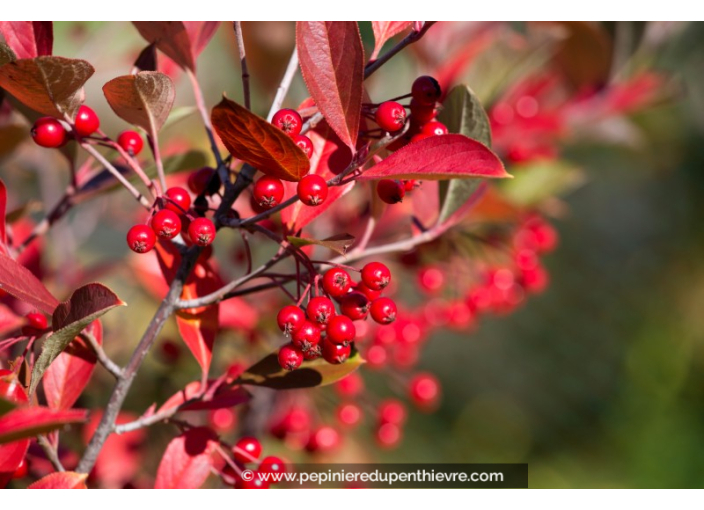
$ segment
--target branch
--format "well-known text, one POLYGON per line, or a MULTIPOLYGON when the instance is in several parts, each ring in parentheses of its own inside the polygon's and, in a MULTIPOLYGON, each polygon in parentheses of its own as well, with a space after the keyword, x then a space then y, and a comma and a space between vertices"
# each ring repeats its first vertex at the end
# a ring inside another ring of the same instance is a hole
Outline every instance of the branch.
POLYGON ((117 379, 123 378, 123 370, 114 362, 109 358, 101 346, 93 335, 85 331, 84 331, 79 335, 84 338, 94 351, 98 360, 104 367, 109 372, 117 379))
POLYGON ((413 31, 401 41, 379 58, 367 64, 365 68, 364 77, 366 79, 376 71, 389 60, 406 47, 420 39, 428 30, 432 25, 436 23, 435 21, 426 21, 420 31, 413 31))
POLYGON ((247 109, 251 111, 251 102, 249 80, 250 77, 246 60, 246 55, 241 26, 241 21, 234 21, 233 26, 236 38, 239 54, 241 66, 241 71, 243 87, 244 104, 247 109))
POLYGON ((205 129, 210 142, 211 150, 216 160, 217 165, 220 178, 223 183, 229 182, 228 175, 228 171, 224 164, 213 133, 213 129, 209 113, 206 107, 201 87, 194 72, 188 69, 187 73, 191 82, 196 102, 196 104, 204 124, 205 129))
POLYGON ((157 173, 159 178, 159 182, 164 192, 167 189, 164 170, 163 163, 160 152, 159 148, 158 135, 155 129, 153 134, 148 134, 147 138, 154 157, 155 163, 157 169, 157 173))
POLYGON ((61 462, 59 458, 56 450, 49 442, 45 436, 39 435, 37 438, 37 442, 41 447, 45 453, 48 459, 57 471, 62 472, 66 471, 61 462))
POLYGON ((273 102, 266 120, 270 122, 274 115, 281 107, 289 89, 294 76, 298 68, 298 55, 297 50, 295 47, 294 49, 281 82, 278 88, 273 102))

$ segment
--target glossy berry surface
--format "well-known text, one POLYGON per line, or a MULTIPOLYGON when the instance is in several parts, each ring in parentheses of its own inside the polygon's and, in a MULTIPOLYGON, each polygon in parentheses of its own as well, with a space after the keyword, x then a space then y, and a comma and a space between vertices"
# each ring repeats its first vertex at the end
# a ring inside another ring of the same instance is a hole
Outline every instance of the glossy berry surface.
POLYGON ((445 125, 437 121, 432 121, 427 123, 423 126, 421 130, 421 134, 426 134, 432 136, 439 136, 443 135, 448 134, 448 130, 445 125))
POLYGON ((170 187, 165 193, 166 198, 164 207, 180 215, 188 211, 191 205, 191 197, 186 189, 179 187, 170 187))
POLYGON ((321 324, 327 324, 330 319, 335 315, 335 310, 333 302, 329 298, 323 297, 315 297, 310 300, 306 309, 306 314, 309 320, 321 324))
POLYGON ((301 201, 308 206, 317 206, 322 204, 326 199, 328 195, 328 186, 325 180, 320 176, 316 174, 309 174, 301 179, 298 184, 297 189, 297 193, 301 201))
POLYGON ((41 147, 50 148, 58 148, 62 146, 67 142, 68 138, 66 130, 58 120, 51 117, 42 117, 35 122, 31 130, 31 135, 35 143, 41 147))
POLYGON ((310 321, 306 320, 298 331, 292 334, 292 342, 294 346, 305 353, 307 352, 319 344, 321 336, 321 331, 318 325, 310 321))
POLYGON ((397 309, 395 302, 391 299, 387 297, 381 297, 372 301, 370 308, 370 315, 374 321, 380 324, 390 324, 396 319, 397 309))
POLYGON ((188 228, 188 235, 193 243, 199 246, 207 246, 211 244, 215 238, 216 234, 215 226, 209 218, 197 218, 191 222, 188 228))
POLYGON ((296 110, 290 109, 281 109, 275 113, 272 119, 271 123, 292 137, 301 133, 303 123, 300 115, 296 110))
POLYGON ((277 315, 277 324, 281 331, 287 336, 289 336, 299 330, 303 325, 306 319, 305 312, 297 306, 293 305, 287 305, 280 310, 277 315))
POLYGON ((364 294, 355 291, 344 296, 340 301, 340 310, 342 314, 348 317, 352 320, 364 320, 369 313, 370 301, 364 294))
POLYGON ((440 99, 441 95, 441 88, 438 82, 432 76, 421 76, 415 80, 412 86, 411 92, 413 100, 414 100, 423 105, 432 105, 440 99))
POLYGON ((379 262, 370 262, 363 267, 361 274, 363 283, 372 290, 382 290, 391 282, 391 273, 387 266, 379 262))
POLYGON ((292 371, 300 367, 303 360, 303 355, 302 351, 290 344, 288 344, 281 347, 278 354, 278 361, 280 366, 286 370, 292 371))
POLYGON ((157 236, 164 239, 171 239, 177 236, 181 231, 181 221, 179 215, 171 210, 167 209, 163 209, 155 214, 151 222, 151 226, 157 236))
POLYGON ((351 344, 344 345, 342 344, 337 344, 327 340, 322 343, 322 356, 329 364, 342 364, 348 359, 351 353, 351 344))
POLYGON ((25 317, 28 322, 28 326, 29 326, 38 330, 45 330, 48 326, 48 322, 46 317, 44 314, 37 312, 29 312, 25 317))
POLYGON ((243 437, 237 441, 233 449, 233 452, 235 460, 242 463, 246 463, 253 462, 259 459, 262 451, 261 443, 255 438, 251 437, 243 437))
POLYGON ((333 343, 346 345, 354 340, 356 335, 356 329, 352 320, 348 317, 344 315, 338 315, 333 317, 329 320, 326 332, 328 341, 333 343))
POLYGON ((91 135, 99 129, 100 125, 100 120, 97 114, 89 107, 82 105, 79 109, 74 122, 74 130, 82 137, 86 137, 91 135))
POLYGON ((371 301, 378 297, 382 294, 382 290, 374 290, 365 285, 363 282, 358 282, 354 287, 355 291, 363 294, 371 301))
POLYGON ((127 234, 127 244, 131 250, 137 253, 145 253, 152 250, 156 242, 156 235, 152 229, 146 225, 139 224, 132 227, 127 234))
POLYGON ((215 172, 214 168, 204 167, 195 172, 191 173, 188 178, 187 183, 188 187, 194 194, 199 195, 205 192, 215 172))
POLYGON ((351 277, 344 269, 333 267, 327 271, 323 276, 322 283, 323 288, 327 294, 333 297, 338 297, 343 296, 348 293, 352 283, 351 277))
POLYGON ((405 195, 405 188, 402 182, 397 180, 383 179, 378 182, 376 190, 379 197, 382 201, 388 204, 395 204, 401 202, 405 195))
POLYGON ((281 180, 277 178, 268 176, 263 176, 254 183, 253 190, 253 199, 258 204, 261 209, 269 209, 279 204, 283 201, 284 193, 284 186, 281 180))
POLYGON ((274 456, 266 456, 261 462, 259 466, 259 472, 270 474, 282 473, 286 473, 286 465, 284 461, 278 457, 274 456))
POLYGON ((138 155, 142 151, 144 143, 142 137, 137 132, 130 130, 126 130, 119 134, 117 141, 118 144, 124 151, 133 156, 138 155))
POLYGON ((296 145, 304 152, 309 159, 312 157, 313 151, 313 145, 311 140, 307 136, 298 134, 298 135, 293 136, 293 140, 296 145))
POLYGON ((394 132, 402 129, 405 124, 406 118, 406 112, 403 106, 395 101, 387 101, 380 104, 375 113, 375 122, 385 131, 394 132))

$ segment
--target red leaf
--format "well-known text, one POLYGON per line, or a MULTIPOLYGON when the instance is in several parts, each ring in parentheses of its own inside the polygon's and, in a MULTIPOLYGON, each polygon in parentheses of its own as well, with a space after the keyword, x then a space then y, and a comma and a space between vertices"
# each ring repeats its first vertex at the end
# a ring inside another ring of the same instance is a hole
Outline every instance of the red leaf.
POLYGON ((205 482, 213 465, 212 457, 216 444, 216 437, 212 430, 204 427, 190 429, 170 442, 165 452, 158 469, 155 484, 155 489, 197 489, 205 482))
POLYGON ((21 317, 14 313, 11 309, 4 305, 0 303, 0 337, 3 337, 7 332, 13 331, 17 329, 25 323, 25 320, 21 317))
POLYGON ((221 102, 213 108, 212 115, 213 127, 230 153, 237 158, 248 163, 265 174, 288 181, 298 181, 309 171, 310 165, 308 158, 289 136, 268 122, 227 98, 223 98, 221 102))
MULTIPOLYGON (((202 400, 183 407, 181 410, 186 411, 226 408, 232 407, 241 404, 250 400, 251 396, 247 391, 240 387, 232 387, 225 385, 221 385, 213 392, 212 386, 223 382, 218 380, 209 380, 207 389, 202 400)), ((201 389, 201 385, 200 381, 193 381, 172 396, 159 408, 157 412, 161 412, 172 408, 181 406, 186 402, 196 397, 201 389)))
POLYGON ((158 49, 174 61, 181 67, 185 69, 195 70, 195 59, 191 47, 190 38, 185 26, 182 21, 132 21, 134 25, 145 40, 156 45, 158 49))
MULTIPOLYGON (((420 187, 408 194, 404 200, 409 199, 411 203, 413 215, 424 227, 428 228, 436 222, 440 211, 439 188, 438 182, 434 181, 426 181, 421 183, 420 187)), ((419 229, 413 222, 414 233, 419 229)))
POLYGON ((228 329, 252 331, 259 321, 259 311, 242 298, 231 298, 219 303, 219 327, 228 329))
POLYGON ((303 78, 314 101, 330 126, 345 144, 354 150, 356 145, 360 121, 363 90, 364 68, 364 52, 358 26, 355 21, 298 21, 296 31, 296 41, 303 78))
POLYGON ((4 37, 6 42, 14 52, 18 59, 29 58, 45 55, 51 55, 53 42, 53 25, 51 21, 0 21, 0 32, 4 37))
POLYGON ((30 271, 4 254, 0 253, 0 289, 4 290, 18 299, 29 304, 35 308, 49 314, 53 313, 59 302, 30 271))
POLYGON ((220 22, 218 21, 183 21, 184 24, 189 37, 192 52, 194 60, 198 57, 208 43, 212 38, 216 32, 220 22))
MULTIPOLYGON (((83 391, 91 378, 97 360, 93 349, 80 337, 76 337, 48 368, 43 376, 43 385, 48 406, 53 409, 68 409, 72 407, 83 391)), ((96 320, 84 329, 93 336, 99 345, 102 345, 103 330, 100 320, 96 320)))
POLYGON ((384 44, 391 38, 410 27, 413 22, 411 21, 371 21, 375 39, 375 46, 371 58, 373 61, 377 57, 384 44))
POLYGON ((367 180, 388 178, 401 179, 421 179, 436 180, 479 177, 484 178, 503 178, 510 177, 499 158, 489 149, 481 143, 459 134, 448 134, 427 138, 407 145, 362 174, 357 180, 367 180))
POLYGON ((89 475, 73 472, 56 472, 48 475, 33 483, 26 488, 31 489, 88 489, 85 482, 88 476, 89 475))
POLYGON ((192 314, 185 311, 178 311, 176 314, 176 319, 180 335, 194 356, 204 372, 208 373, 212 357, 213 346, 219 323, 218 314, 219 310, 218 306, 212 306, 201 312, 196 314, 192 314))
POLYGON ((7 443, 21 439, 33 437, 39 434, 60 428, 67 424, 85 421, 87 417, 87 410, 66 410, 58 411, 43 407, 19 407, 0 417, 0 444, 7 443))
MULTIPOLYGON (((0 488, 2 488, 8 483, 15 471, 20 465, 26 454, 30 443, 30 439, 24 439, 0 445, 0 488)), ((4 374, 0 376, 0 398, 6 399, 15 404, 23 404, 29 401, 24 389, 14 373, 4 374)))

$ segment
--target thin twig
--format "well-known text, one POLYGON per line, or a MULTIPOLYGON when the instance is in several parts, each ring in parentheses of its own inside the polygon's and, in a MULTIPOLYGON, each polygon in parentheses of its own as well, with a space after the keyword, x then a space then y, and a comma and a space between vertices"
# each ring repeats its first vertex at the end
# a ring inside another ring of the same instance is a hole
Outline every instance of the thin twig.
POLYGON ((245 107, 249 110, 251 110, 251 103, 249 77, 250 79, 246 58, 246 53, 243 38, 241 23, 241 21, 233 21, 233 26, 236 38, 240 59, 244 101, 245 107))
POLYGON ((277 91, 268 115, 266 120, 271 121, 275 113, 280 109, 287 94, 298 67, 298 56, 297 49, 294 48, 285 72, 277 91))
POLYGON ((383 55, 377 59, 371 62, 365 67, 364 78, 366 79, 376 71, 389 60, 406 47, 422 38, 422 37, 432 25, 436 23, 435 21, 425 21, 421 31, 413 31, 407 36, 383 55))
POLYGON ((91 347, 95 353, 99 362, 103 365, 106 370, 112 374, 115 378, 120 379, 123 375, 123 370, 114 362, 109 358, 101 346, 93 335, 84 330, 81 335, 91 347))
POLYGON ((57 452, 55 448, 51 445, 46 437, 42 435, 37 436, 37 441, 45 453, 48 459, 57 471, 61 472, 65 472, 65 469, 60 460, 57 452))
POLYGON ((153 134, 149 134, 147 138, 154 157, 156 167, 159 180, 162 190, 166 190, 167 189, 163 164, 159 148, 158 134, 157 134, 156 129, 153 134))
POLYGON ((229 182, 227 168, 225 167, 213 133, 213 129, 209 113, 206 106, 201 87, 194 72, 188 69, 187 73, 191 82, 197 107, 200 114, 210 142, 212 152, 216 160, 221 180, 224 183, 229 182))

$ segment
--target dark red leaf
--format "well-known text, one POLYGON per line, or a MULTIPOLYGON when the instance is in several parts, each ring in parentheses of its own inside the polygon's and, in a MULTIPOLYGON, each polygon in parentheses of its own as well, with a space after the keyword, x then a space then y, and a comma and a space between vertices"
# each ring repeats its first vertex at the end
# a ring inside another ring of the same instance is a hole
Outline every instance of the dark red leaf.
POLYGON ((31 437, 60 428, 67 424, 83 422, 87 417, 87 410, 54 410, 44 407, 36 407, 19 407, 0 417, 0 444, 8 443, 22 439, 31 437))
POLYGON ((215 34, 219 25, 220 21, 183 21, 184 24, 189 37, 192 52, 194 60, 198 57, 215 34))
POLYGON ((227 98, 223 98, 221 102, 212 109, 212 121, 214 129, 230 153, 237 158, 248 163, 265 174, 288 181, 298 181, 309 172, 310 165, 309 160, 303 151, 295 144, 289 136, 268 122, 227 98))
POLYGON ((298 21, 296 32, 296 40, 302 74, 312 98, 330 126, 345 144, 354 150, 356 145, 360 121, 363 92, 364 66, 364 52, 358 26, 355 21, 298 21))
POLYGON ((373 180, 386 178, 403 179, 440 180, 462 178, 503 178, 510 177, 499 158, 489 149, 481 143, 459 134, 449 134, 427 138, 410 144, 397 151, 361 175, 358 180, 373 180))
POLYGON ((7 195, 7 191, 4 182, 0 178, 0 253, 7 255, 7 247, 6 224, 7 195))
POLYGON ((88 476, 89 475, 73 472, 56 472, 48 475, 33 483, 26 488, 31 489, 88 489, 85 482, 88 476))
POLYGON ((163 456, 157 472, 155 489, 197 489, 204 483, 210 473, 213 463, 212 456, 217 444, 215 435, 212 430, 204 427, 191 428, 170 442, 163 456))
POLYGON ((53 43, 53 25, 51 21, 0 21, 0 32, 4 37, 6 42, 14 52, 18 58, 23 59, 46 55, 51 55, 53 43))
POLYGON ((412 21, 371 21, 375 39, 375 46, 371 58, 372 60, 376 58, 386 41, 403 31, 411 27, 412 21))
POLYGON ((133 23, 142 36, 149 42, 155 44, 157 48, 184 69, 195 70, 197 56, 199 55, 216 32, 219 21, 191 21, 187 22, 177 21, 154 21, 148 22, 134 21, 133 23))
POLYGON ((49 314, 53 313, 59 302, 29 270, 6 255, 0 253, 0 289, 4 290, 18 299, 29 304, 35 308, 49 314))
MULTIPOLYGON (((228 385, 221 385, 215 389, 211 387, 221 381, 208 380, 208 387, 202 399, 184 406, 181 410, 186 411, 226 408, 232 407, 246 402, 250 400, 251 396, 247 391, 240 387, 232 387, 228 385)), ((184 388, 171 397, 159 408, 157 412, 161 412, 172 408, 181 406, 187 401, 197 397, 201 389, 201 385, 200 381, 193 381, 184 388)))

